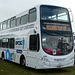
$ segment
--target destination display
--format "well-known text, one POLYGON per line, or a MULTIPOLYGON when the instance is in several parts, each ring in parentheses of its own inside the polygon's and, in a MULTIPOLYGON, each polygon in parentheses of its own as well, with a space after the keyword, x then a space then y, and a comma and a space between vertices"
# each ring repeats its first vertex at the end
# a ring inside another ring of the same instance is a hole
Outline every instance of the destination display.
POLYGON ((70 30, 70 25, 69 24, 65 24, 55 23, 48 23, 45 22, 41 23, 43 31, 44 30, 48 30, 61 31, 70 31, 71 29, 70 30))
POLYGON ((67 31, 67 27, 65 26, 54 26, 46 25, 46 29, 49 30, 56 30, 63 31, 67 31))

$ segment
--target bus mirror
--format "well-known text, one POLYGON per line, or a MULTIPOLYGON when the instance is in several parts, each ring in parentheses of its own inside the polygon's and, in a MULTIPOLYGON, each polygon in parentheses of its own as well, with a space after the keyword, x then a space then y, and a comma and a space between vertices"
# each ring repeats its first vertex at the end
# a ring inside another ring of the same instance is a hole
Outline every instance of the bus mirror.
POLYGON ((68 8, 70 17, 71 22, 73 22, 74 21, 73 16, 73 14, 70 8, 68 8))

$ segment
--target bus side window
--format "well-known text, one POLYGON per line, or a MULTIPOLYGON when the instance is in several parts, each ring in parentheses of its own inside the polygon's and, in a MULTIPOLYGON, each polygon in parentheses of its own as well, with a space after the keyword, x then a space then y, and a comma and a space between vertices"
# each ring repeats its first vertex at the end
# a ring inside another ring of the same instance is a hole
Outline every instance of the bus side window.
POLYGON ((20 24, 20 17, 16 19, 16 25, 19 26, 20 24))
POLYGON ((2 47, 2 40, 0 38, 0 47, 2 47))
POLYGON ((14 44, 15 40, 14 38, 10 38, 9 44, 10 42, 9 47, 10 48, 14 48, 14 44))
POLYGON ((21 17, 21 25, 26 24, 27 24, 28 20, 28 15, 27 14, 22 16, 21 17))
POLYGON ((2 29, 2 22, 0 28, 1 26, 1 31, 2 29))
POLYGON ((0 24, 0 31, 1 29, 1 22, 0 24))
POLYGON ((29 12, 29 17, 28 20, 29 18, 28 22, 30 22, 28 23, 36 21, 37 15, 36 16, 37 12, 36 8, 32 8, 34 9, 30 9, 29 12))
POLYGON ((6 42, 6 48, 9 48, 9 39, 7 37, 6 42))
POLYGON ((7 24, 8 22, 7 28, 10 28, 10 19, 8 19, 8 21, 7 24))
POLYGON ((16 19, 12 20, 11 21, 11 27, 15 27, 16 25, 16 19))
POLYGON ((9 39, 5 38, 7 39, 2 39, 2 41, 0 39, 0 45, 2 43, 2 47, 4 48, 8 48, 9 46, 9 39))
POLYGON ((2 39, 2 47, 5 48, 6 48, 6 39, 2 39))
POLYGON ((0 31, 1 31, 3 27, 2 28, 2 23, 0 23, 0 31))
POLYGON ((3 22, 2 23, 2 28, 3 30, 7 28, 7 20, 3 22))
POLYGON ((29 49, 34 51, 38 51, 39 49, 39 40, 37 35, 30 35, 30 40, 29 45, 29 49))

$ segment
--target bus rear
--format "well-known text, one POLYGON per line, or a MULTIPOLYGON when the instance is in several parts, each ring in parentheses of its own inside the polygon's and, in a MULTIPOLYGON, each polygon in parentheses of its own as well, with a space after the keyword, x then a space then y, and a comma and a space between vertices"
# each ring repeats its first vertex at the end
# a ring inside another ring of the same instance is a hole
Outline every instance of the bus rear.
POLYGON ((74 65, 74 57, 73 42, 73 38, 71 24, 69 13, 69 12, 66 8, 55 6, 41 5, 40 8, 40 26, 41 30, 40 28, 41 32, 41 41, 42 49, 41 47, 42 51, 42 56, 40 60, 40 64, 41 62, 40 66, 43 68, 58 68, 72 66, 74 65))

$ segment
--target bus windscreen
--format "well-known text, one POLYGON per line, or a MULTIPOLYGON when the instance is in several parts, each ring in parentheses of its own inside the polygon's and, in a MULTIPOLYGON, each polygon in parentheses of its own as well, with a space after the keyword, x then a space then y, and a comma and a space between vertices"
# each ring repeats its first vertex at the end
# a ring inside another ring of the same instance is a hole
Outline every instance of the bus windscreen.
POLYGON ((60 21, 69 22, 68 10, 65 8, 53 6, 47 6, 43 5, 40 7, 41 11, 40 12, 41 16, 41 20, 47 20, 60 21))
POLYGON ((42 47, 45 52, 51 55, 66 55, 70 53, 71 53, 71 52, 73 49, 73 45, 72 30, 71 25, 69 17, 68 10, 65 8, 53 6, 49 6, 43 5, 45 6, 41 6, 40 9, 40 21, 41 31, 42 41, 41 39, 42 43, 42 47))

